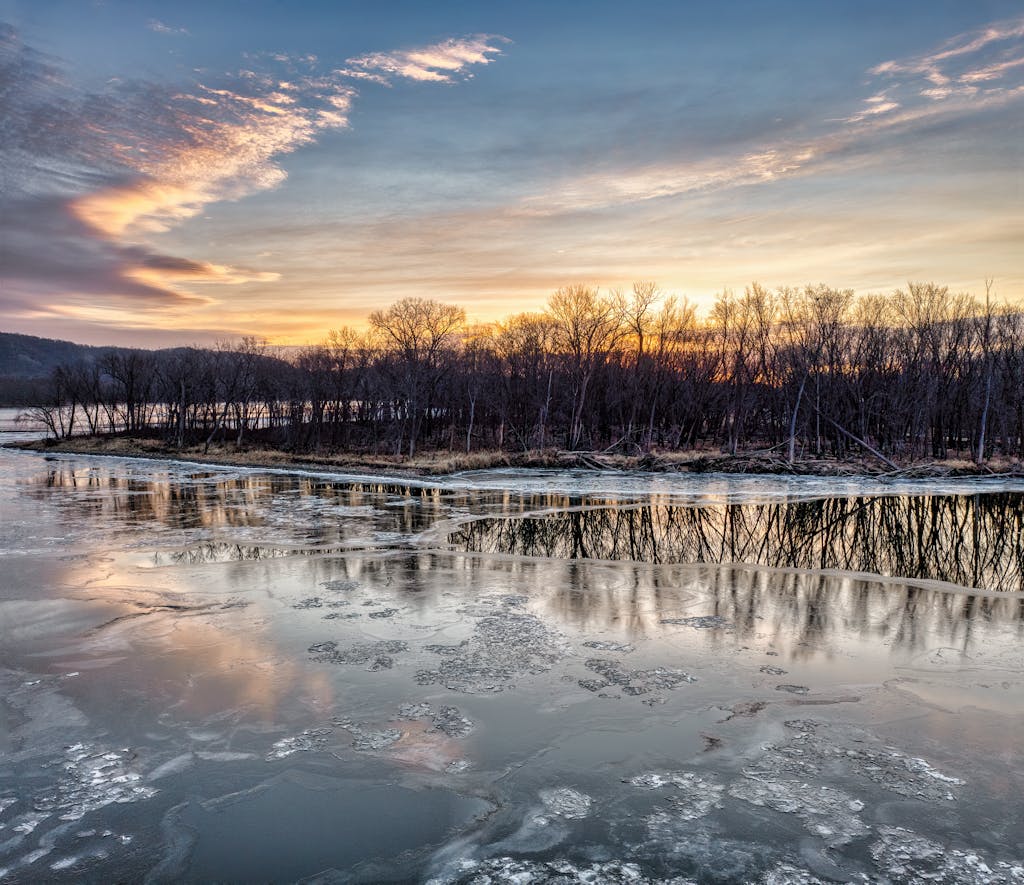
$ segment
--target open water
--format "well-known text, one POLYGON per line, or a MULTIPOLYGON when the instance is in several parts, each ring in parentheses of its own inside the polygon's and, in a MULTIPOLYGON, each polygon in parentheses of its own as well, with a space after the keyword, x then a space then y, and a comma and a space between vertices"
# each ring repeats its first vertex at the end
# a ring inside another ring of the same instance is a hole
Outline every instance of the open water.
POLYGON ((15 882, 765 882, 1024 882, 1024 552, 1024 485, 1006 480, 885 481, 488 471, 425 481, 208 468, 194 465, 0 451, 0 880, 15 882))

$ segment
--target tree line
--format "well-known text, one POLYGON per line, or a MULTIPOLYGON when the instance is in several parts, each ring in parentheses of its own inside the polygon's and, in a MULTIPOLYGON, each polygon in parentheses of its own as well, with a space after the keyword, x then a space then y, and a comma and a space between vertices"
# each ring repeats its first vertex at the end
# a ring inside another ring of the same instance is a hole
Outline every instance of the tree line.
POLYGON ((219 442, 256 443, 298 452, 337 450, 413 455, 420 449, 460 451, 558 449, 633 453, 715 447, 730 453, 769 448, 786 459, 864 455, 890 462, 922 457, 1024 457, 1024 311, 994 302, 989 283, 983 299, 933 284, 914 284, 887 295, 863 295, 822 285, 771 290, 755 283, 740 294, 725 290, 703 316, 687 300, 664 294, 653 282, 638 282, 627 292, 571 284, 552 293, 544 310, 513 315, 500 322, 470 325, 461 307, 410 297, 370 314, 367 331, 343 328, 284 357, 253 337, 208 349, 114 352, 57 367, 34 414, 57 437, 112 432, 161 437, 176 447, 219 442))

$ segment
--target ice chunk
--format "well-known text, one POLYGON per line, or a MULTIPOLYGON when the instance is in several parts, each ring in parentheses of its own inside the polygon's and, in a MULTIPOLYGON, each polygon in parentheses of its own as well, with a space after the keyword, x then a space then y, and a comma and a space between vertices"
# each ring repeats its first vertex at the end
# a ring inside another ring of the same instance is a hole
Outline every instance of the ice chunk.
POLYGON ((432 722, 435 729, 442 732, 450 737, 459 738, 466 736, 473 730, 474 724, 471 720, 463 716, 457 707, 446 706, 441 708, 437 714, 432 717, 432 722))
POLYGON ((568 787, 561 787, 541 790, 540 795, 542 801, 548 812, 570 820, 586 818, 589 814, 593 803, 592 797, 568 787))
POLYGON ((661 790, 666 789, 671 791, 669 801, 674 813, 680 820, 689 821, 704 817, 715 809, 720 808, 724 786, 711 779, 702 777, 694 772, 649 772, 631 777, 627 782, 633 786, 649 790, 661 790))
POLYGON ((400 611, 395 608, 387 608, 382 610, 368 613, 368 617, 372 619, 387 619, 392 617, 400 611))
MULTIPOLYGON (((504 856, 481 861, 467 860, 462 862, 461 867, 453 876, 428 880, 428 885, 498 885, 503 882, 515 885, 540 885, 545 882, 560 885, 651 885, 668 880, 652 880, 643 875, 638 864, 610 861, 578 866, 566 860, 539 862, 504 856)), ((692 885, 691 880, 677 878, 670 880, 673 885, 692 885)))
POLYGON ((391 728, 380 730, 370 730, 356 723, 341 719, 338 723, 340 727, 349 732, 353 737, 353 749, 364 752, 372 752, 387 749, 396 743, 402 738, 403 734, 400 730, 391 728))
POLYGON ((1024 881, 1024 862, 986 862, 978 853, 950 848, 904 828, 896 827, 880 827, 878 831, 879 839, 870 846, 870 854, 883 874, 892 881, 937 883, 937 885, 1022 885, 1024 881))
POLYGON ((602 680, 592 679, 583 679, 578 681, 579 686, 591 692, 598 692, 607 687, 610 683, 602 680))
POLYGON ((675 625, 688 626, 697 629, 734 629, 734 623, 728 619, 718 615, 705 615, 703 616, 682 617, 674 618, 662 618, 660 623, 666 625, 675 625))
POLYGON ((315 728, 305 730, 297 735, 280 739, 274 743, 271 750, 266 757, 267 762, 285 758, 297 752, 309 752, 322 750, 327 745, 327 738, 331 733, 331 728, 315 728))
POLYGON ((592 680, 581 680, 579 684, 588 690, 597 691, 610 685, 618 685, 624 694, 635 696, 646 694, 656 689, 674 689, 681 685, 696 682, 696 678, 677 668, 659 667, 643 670, 633 670, 624 668, 618 660, 602 658, 593 658, 587 660, 583 666, 602 677, 603 682, 592 680))
POLYGON ((963 784, 962 779, 941 773, 925 760, 907 755, 894 748, 879 746, 876 739, 865 733, 833 727, 826 736, 818 732, 823 726, 810 720, 791 720, 785 724, 796 731, 785 743, 765 745, 762 756, 743 770, 747 776, 769 780, 785 779, 789 777, 811 778, 826 772, 844 771, 852 775, 865 778, 901 796, 929 801, 955 801, 955 788, 963 784))
POLYGON ((398 712, 400 717, 406 719, 414 720, 433 716, 434 710, 431 704, 424 702, 412 704, 410 703, 399 705, 398 712))
POLYGON ((515 605, 488 608, 489 614, 477 622, 470 638, 458 646, 445 647, 443 658, 436 670, 420 670, 416 675, 417 682, 423 685, 440 684, 451 690, 466 693, 495 693, 511 687, 513 681, 518 675, 544 673, 571 651, 561 634, 547 627, 536 616, 516 610, 515 605))
POLYGON ((648 857, 661 868, 684 869, 697 880, 712 882, 755 882, 766 867, 766 847, 747 840, 740 841, 722 837, 719 833, 704 829, 699 825, 666 811, 659 811, 647 816, 646 823, 648 839, 636 848, 637 857, 648 857))
POLYGON ((390 669, 394 661, 390 656, 408 649, 408 643, 400 640, 382 640, 373 642, 361 643, 341 648, 336 641, 329 641, 313 644, 308 650, 313 660, 318 662, 344 664, 366 664, 370 670, 390 669))
POLYGON ((795 781, 773 781, 751 778, 732 783, 728 794, 757 806, 766 807, 784 813, 796 813, 809 831, 823 839, 830 846, 840 846, 868 834, 870 829, 856 816, 864 807, 864 803, 834 788, 795 781))
POLYGON ((584 647, 604 651, 624 653, 631 653, 636 650, 632 644, 600 640, 590 640, 582 643, 584 647))
POLYGON ((62 821, 76 820, 95 810, 114 803, 124 804, 148 799, 159 791, 141 783, 142 776, 135 768, 136 754, 128 748, 112 751, 106 751, 79 743, 65 749, 64 775, 57 785, 56 793, 35 798, 36 810, 57 813, 62 821))
POLYGON ((933 768, 926 760, 919 758, 905 758, 905 766, 912 772, 936 779, 942 782, 954 785, 964 785, 965 781, 955 777, 946 775, 933 768))
POLYGON ((193 763, 193 754, 190 752, 175 757, 162 764, 150 772, 147 776, 147 780, 152 781, 174 774, 180 773, 190 767, 193 763))
POLYGON ((820 879, 808 871, 796 867, 790 864, 783 863, 764 874, 760 881, 760 885, 826 885, 825 880, 820 879))
POLYGON ((359 589, 359 581, 339 579, 326 581, 321 582, 320 586, 327 591, 336 593, 349 592, 359 589))

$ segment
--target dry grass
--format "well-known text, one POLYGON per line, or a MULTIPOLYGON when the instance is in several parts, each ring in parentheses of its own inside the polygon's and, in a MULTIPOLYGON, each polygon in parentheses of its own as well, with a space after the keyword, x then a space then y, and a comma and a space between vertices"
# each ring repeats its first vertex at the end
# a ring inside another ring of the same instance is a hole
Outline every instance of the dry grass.
POLYGON ((1024 475, 1024 463, 1009 459, 992 459, 981 469, 970 461, 960 459, 907 463, 895 473, 868 459, 802 459, 791 465, 774 453, 760 451, 729 455, 707 450, 655 451, 638 457, 618 454, 566 452, 552 449, 511 452, 490 450, 467 453, 441 451, 423 452, 411 458, 397 455, 332 452, 299 454, 273 449, 222 444, 211 445, 208 452, 200 445, 176 449, 159 440, 85 436, 62 440, 43 440, 22 447, 42 451, 183 460, 220 465, 325 471, 377 472, 405 476, 441 475, 465 471, 508 467, 535 468, 641 470, 656 472, 680 472, 785 473, 821 475, 884 475, 915 476, 1024 475))

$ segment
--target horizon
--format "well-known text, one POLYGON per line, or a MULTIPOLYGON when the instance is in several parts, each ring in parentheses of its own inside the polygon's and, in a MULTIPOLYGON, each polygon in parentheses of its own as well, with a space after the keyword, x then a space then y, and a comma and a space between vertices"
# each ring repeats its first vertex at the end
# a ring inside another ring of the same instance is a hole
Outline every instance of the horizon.
MULTIPOLYGON (((733 297, 738 304, 762 291, 776 312, 782 309, 785 298, 801 296, 816 289, 823 289, 836 293, 849 293, 850 301, 843 313, 843 321, 853 327, 857 326, 857 306, 866 297, 882 297, 886 302, 890 329, 904 328, 907 322, 896 307, 901 298, 914 297, 914 292, 931 290, 948 296, 946 306, 953 306, 961 296, 968 299, 969 316, 984 317, 990 306, 994 316, 1019 313, 1023 306, 993 297, 991 281, 986 281, 990 289, 984 298, 970 292, 956 292, 935 283, 909 282, 907 288, 883 293, 859 293, 852 289, 819 284, 796 287, 765 287, 755 282, 740 293, 728 289, 716 294, 715 300, 704 304, 677 298, 675 293, 663 290, 653 281, 638 281, 639 286, 653 286, 651 309, 674 305, 691 315, 694 329, 713 330, 720 327, 715 308, 725 299, 733 297)), ((152 344, 142 341, 123 343, 107 341, 85 342, 0 328, 0 334, 23 335, 45 341, 92 348, 135 349, 150 352, 179 349, 211 349, 237 346, 242 347, 249 339, 269 354, 287 359, 303 350, 328 347, 333 334, 350 333, 371 348, 386 349, 388 344, 381 340, 368 313, 362 320, 325 330, 316 338, 298 342, 277 342, 266 336, 241 334, 208 339, 176 340, 152 344)), ((458 308, 463 314, 452 333, 457 340, 464 341, 499 333, 502 328, 515 325, 520 319, 546 318, 555 321, 548 299, 530 310, 513 310, 489 320, 479 320, 468 314, 460 304, 432 299, 418 299, 427 303, 458 308)), ((628 310, 626 306, 633 295, 628 289, 611 290, 606 287, 591 287, 584 284, 571 284, 554 291, 553 296, 574 288, 590 289, 596 298, 621 301, 620 310, 628 310)), ((780 313, 773 321, 773 326, 786 324, 780 313)), ((398 307, 397 301, 384 307, 398 307)))
POLYGON ((365 325, 368 314, 410 295, 456 304, 478 323, 544 307, 553 290, 576 281, 613 289, 645 278, 707 310, 717 293, 759 281, 770 287, 823 282, 863 294, 893 291, 921 279, 978 295, 990 278, 997 301, 1024 301, 1021 122, 1024 97, 1024 16, 1015 2, 863 4, 845 10, 792 1, 770 9, 748 2, 715 8, 593 3, 586 12, 534 3, 504 9, 466 5, 308 5, 294 18, 274 4, 32 3, 0 0, 0 84, 5 97, 0 225, 0 302, 6 331, 89 344, 152 348, 198 345, 255 334, 283 347, 319 343, 331 328, 365 325))

